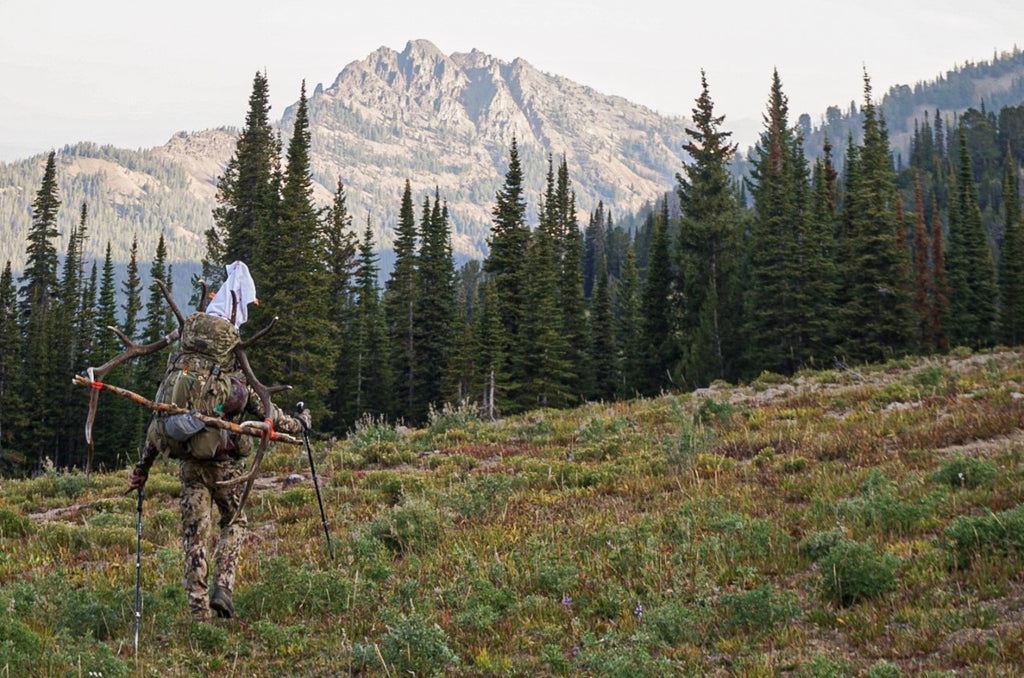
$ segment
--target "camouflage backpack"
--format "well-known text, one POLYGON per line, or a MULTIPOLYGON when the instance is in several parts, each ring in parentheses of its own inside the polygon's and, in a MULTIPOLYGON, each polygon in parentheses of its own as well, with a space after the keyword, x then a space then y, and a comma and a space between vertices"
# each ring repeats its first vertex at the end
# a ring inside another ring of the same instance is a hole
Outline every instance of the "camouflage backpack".
MULTIPOLYGON (((206 416, 226 417, 225 408, 232 394, 233 378, 238 373, 233 350, 240 341, 238 330, 232 323, 217 316, 197 311, 186 318, 181 335, 180 350, 170 356, 166 374, 156 394, 156 402, 169 403, 206 416)), ((224 444, 223 437, 226 432, 207 426, 190 414, 178 414, 156 418, 154 433, 159 436, 173 458, 212 459, 224 444)), ((237 406, 238 381, 234 379, 236 396, 230 403, 238 409, 227 414, 235 414, 243 408, 237 406)))

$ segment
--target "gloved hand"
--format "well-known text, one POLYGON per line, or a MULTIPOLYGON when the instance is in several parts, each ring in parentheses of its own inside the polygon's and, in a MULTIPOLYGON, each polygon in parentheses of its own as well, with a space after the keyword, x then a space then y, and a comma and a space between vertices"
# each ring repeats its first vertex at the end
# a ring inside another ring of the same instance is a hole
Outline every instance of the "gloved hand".
POLYGON ((142 489, 148 480, 148 473, 137 468, 136 466, 131 473, 129 479, 129 486, 125 493, 128 494, 134 491, 142 489))
POLYGON ((310 412, 308 409, 304 409, 294 417, 302 424, 303 430, 308 432, 311 428, 312 424, 312 420, 310 412))

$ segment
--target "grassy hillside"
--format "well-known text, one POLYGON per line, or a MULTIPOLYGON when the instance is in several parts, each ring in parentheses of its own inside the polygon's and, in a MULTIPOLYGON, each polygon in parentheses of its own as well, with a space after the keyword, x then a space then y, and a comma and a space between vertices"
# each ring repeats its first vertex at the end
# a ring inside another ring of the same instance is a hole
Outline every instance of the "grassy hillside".
POLYGON ((132 656, 136 500, 121 495, 127 473, 92 476, 52 473, 27 481, 3 481, 0 497, 0 605, 9 620, 0 626, 0 676, 429 676, 708 676, 999 676, 1024 674, 1024 448, 1021 353, 959 354, 848 371, 807 372, 788 382, 767 373, 753 383, 612 405, 594 404, 571 411, 542 411, 489 424, 464 411, 439 412, 424 430, 407 431, 367 421, 346 440, 317 444, 317 463, 337 558, 330 561, 303 450, 281 446, 267 459, 264 476, 249 505, 250 532, 235 597, 239 619, 192 626, 182 591, 175 466, 160 461, 147 485, 142 561, 144 607, 139 656, 132 656))

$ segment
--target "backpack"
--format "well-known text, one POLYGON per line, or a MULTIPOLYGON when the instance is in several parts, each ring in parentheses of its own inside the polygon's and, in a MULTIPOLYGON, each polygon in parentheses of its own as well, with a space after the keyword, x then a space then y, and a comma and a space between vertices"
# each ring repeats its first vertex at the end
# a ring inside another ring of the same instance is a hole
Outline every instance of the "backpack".
MULTIPOLYGON (((232 392, 232 377, 238 373, 233 350, 240 342, 238 329, 230 322, 217 316, 197 311, 185 319, 181 335, 180 350, 170 356, 165 376, 158 389, 155 400, 160 403, 168 403, 204 415, 218 417, 224 416, 224 406, 232 392)), ((176 414, 157 418, 155 432, 162 440, 172 458, 204 460, 213 459, 221 448, 226 447, 226 431, 206 425, 191 414, 176 414)))

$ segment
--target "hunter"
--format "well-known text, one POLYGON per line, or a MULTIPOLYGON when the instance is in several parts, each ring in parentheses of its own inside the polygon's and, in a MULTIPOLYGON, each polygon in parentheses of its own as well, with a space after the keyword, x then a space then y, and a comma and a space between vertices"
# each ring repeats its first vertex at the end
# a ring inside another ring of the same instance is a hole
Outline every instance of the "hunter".
MULTIPOLYGON (((181 488, 180 506, 184 555, 184 583, 193 620, 209 621, 212 609, 220 618, 234 616, 232 597, 238 559, 247 523, 244 511, 240 511, 240 484, 225 484, 244 474, 243 458, 252 452, 252 438, 205 425, 190 414, 165 414, 154 412, 140 460, 130 475, 128 492, 144 488, 151 465, 163 453, 179 461, 181 488), (214 552, 213 594, 209 592, 207 546, 211 529, 213 504, 218 508, 220 529, 214 552)), ((256 391, 248 384, 232 349, 240 343, 239 327, 246 321, 248 303, 258 303, 251 275, 243 262, 234 262, 227 267, 227 279, 205 310, 188 316, 183 325, 178 350, 169 356, 166 373, 158 389, 155 401, 174 404, 201 414, 239 423, 246 414, 261 416, 264 410, 256 391)), ((272 427, 288 434, 303 433, 312 426, 308 409, 292 418, 272 404, 272 427)))

